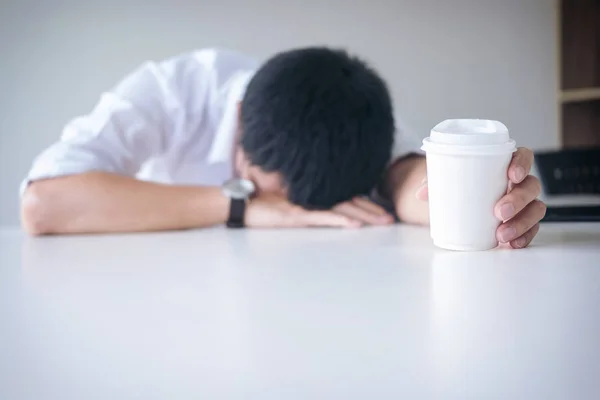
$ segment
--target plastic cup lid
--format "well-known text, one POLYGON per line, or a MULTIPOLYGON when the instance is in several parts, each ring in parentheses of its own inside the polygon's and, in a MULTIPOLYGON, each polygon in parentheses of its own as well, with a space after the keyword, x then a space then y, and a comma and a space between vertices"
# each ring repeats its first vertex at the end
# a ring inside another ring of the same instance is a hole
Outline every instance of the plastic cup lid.
POLYGON ((424 140, 423 150, 428 151, 436 151, 466 153, 474 154, 477 153, 486 154, 512 151, 516 148, 514 140, 510 139, 508 128, 503 123, 494 120, 478 119, 448 119, 436 125, 431 131, 430 137, 424 140))

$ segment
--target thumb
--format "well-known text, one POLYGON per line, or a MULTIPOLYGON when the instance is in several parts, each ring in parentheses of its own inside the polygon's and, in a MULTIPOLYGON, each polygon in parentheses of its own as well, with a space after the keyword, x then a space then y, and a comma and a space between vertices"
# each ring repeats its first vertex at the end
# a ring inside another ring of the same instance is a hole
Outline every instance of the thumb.
POLYGON ((423 201, 427 201, 428 199, 428 190, 427 177, 425 177, 422 181, 420 186, 418 188, 415 193, 416 198, 419 200, 423 201))

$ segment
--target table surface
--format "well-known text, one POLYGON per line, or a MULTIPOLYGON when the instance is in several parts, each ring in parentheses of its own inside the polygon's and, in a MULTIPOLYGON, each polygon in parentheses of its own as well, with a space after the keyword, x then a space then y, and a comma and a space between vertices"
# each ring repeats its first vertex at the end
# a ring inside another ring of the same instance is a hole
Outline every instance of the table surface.
POLYGON ((275 231, 217 229, 155 234, 30 238, 16 230, 0 230, 0 399, 379 399, 600 399, 600 224, 545 224, 532 247, 522 250, 498 249, 470 254, 434 249, 427 228, 403 226, 349 230, 328 229, 275 231))

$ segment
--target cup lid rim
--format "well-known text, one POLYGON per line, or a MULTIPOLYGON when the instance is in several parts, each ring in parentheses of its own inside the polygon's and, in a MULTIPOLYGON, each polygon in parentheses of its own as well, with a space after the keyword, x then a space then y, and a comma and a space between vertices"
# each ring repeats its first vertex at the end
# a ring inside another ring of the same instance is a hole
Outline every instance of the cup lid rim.
POLYGON ((426 152, 442 153, 450 155, 457 154, 482 155, 482 156, 489 155, 511 153, 516 151, 516 143, 514 139, 510 139, 506 142, 494 144, 484 144, 468 145, 433 142, 430 137, 423 139, 423 144, 420 148, 426 152))

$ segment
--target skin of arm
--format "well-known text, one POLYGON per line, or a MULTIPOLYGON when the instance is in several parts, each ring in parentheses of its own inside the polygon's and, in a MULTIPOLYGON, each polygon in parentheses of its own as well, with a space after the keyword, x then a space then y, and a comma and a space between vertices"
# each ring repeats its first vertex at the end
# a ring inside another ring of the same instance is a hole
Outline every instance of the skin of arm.
POLYGON ((101 172, 87 173, 43 180, 31 183, 24 194, 21 204, 21 217, 24 230, 33 235, 91 233, 108 233, 146 231, 175 230, 199 227, 206 227, 226 222, 229 210, 229 199, 223 195, 221 188, 211 187, 172 186, 146 182, 114 174, 101 172))
POLYGON ((429 216, 428 203, 417 198, 415 194, 420 190, 424 183, 426 176, 426 162, 425 157, 416 154, 407 156, 396 161, 388 170, 382 190, 382 194, 388 199, 392 201, 398 218, 403 222, 419 225, 427 225, 429 222, 429 216))
MULTIPOLYGON (((23 228, 32 235, 137 232, 161 231, 204 228, 225 223, 229 215, 230 200, 219 187, 174 186, 152 183, 104 172, 90 172, 81 174, 36 181, 30 184, 24 194, 21 209, 23 228)), ((388 224, 393 221, 382 209, 359 198, 342 204, 334 210, 309 211, 293 205, 285 197, 266 193, 248 202, 245 218, 247 227, 267 228, 324 226, 346 228, 356 228, 368 223, 388 224)))

